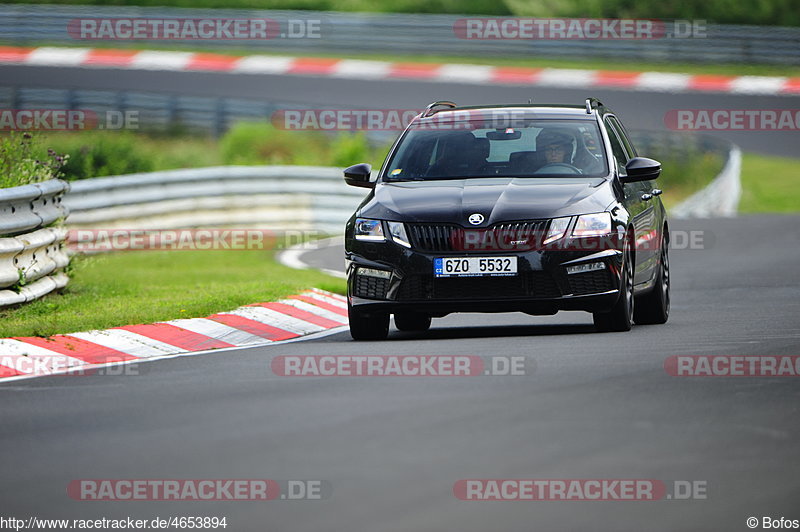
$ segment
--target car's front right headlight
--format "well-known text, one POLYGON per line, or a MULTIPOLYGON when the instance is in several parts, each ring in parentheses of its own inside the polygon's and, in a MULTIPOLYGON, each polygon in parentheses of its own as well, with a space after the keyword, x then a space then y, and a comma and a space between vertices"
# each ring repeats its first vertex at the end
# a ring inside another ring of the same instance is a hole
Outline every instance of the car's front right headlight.
POLYGON ((385 241, 385 236, 382 221, 378 220, 362 218, 356 218, 355 223, 355 230, 354 235, 356 240, 367 241, 385 241))

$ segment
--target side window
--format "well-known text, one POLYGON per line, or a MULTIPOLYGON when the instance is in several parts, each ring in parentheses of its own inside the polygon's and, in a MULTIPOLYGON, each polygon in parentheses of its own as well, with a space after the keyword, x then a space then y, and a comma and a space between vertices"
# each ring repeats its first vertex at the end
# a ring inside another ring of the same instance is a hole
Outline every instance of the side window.
POLYGON ((636 157, 637 153, 633 145, 627 132, 617 118, 613 116, 609 116, 608 120, 612 125, 614 127, 630 158, 636 157))
POLYGON ((628 160, 628 157, 623 146, 614 129, 607 119, 606 122, 606 128, 614 157, 617 163, 617 167, 620 173, 624 175, 625 173, 625 166, 628 160))

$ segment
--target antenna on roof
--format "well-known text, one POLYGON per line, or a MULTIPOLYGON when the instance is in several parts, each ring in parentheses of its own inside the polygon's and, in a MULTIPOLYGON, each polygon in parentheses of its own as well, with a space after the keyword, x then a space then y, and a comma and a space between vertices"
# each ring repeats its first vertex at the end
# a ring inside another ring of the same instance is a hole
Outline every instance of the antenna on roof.
POLYGON ((456 108, 456 104, 450 101, 437 101, 428 105, 425 110, 422 114, 422 117, 425 118, 431 116, 437 112, 436 107, 440 107, 456 108))
POLYGON ((586 112, 587 114, 591 114, 592 110, 603 104, 596 98, 588 98, 585 100, 586 112))

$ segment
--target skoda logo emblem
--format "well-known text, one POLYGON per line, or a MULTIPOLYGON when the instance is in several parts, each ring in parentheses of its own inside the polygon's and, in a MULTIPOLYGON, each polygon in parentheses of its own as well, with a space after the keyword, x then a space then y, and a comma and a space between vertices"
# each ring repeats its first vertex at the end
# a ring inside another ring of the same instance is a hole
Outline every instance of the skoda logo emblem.
POLYGON ((477 225, 481 224, 484 220, 484 216, 479 213, 475 213, 470 215, 468 219, 469 223, 473 225, 477 225))

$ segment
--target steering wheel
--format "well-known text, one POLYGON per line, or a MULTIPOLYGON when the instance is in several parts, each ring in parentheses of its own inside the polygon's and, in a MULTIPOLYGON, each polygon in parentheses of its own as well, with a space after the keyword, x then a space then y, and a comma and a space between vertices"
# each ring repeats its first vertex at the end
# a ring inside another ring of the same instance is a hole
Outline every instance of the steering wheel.
POLYGON ((568 163, 548 163, 543 166, 534 172, 534 174, 546 173, 565 174, 581 175, 583 172, 578 168, 568 163), (569 170, 569 172, 559 171, 557 170, 569 170))

